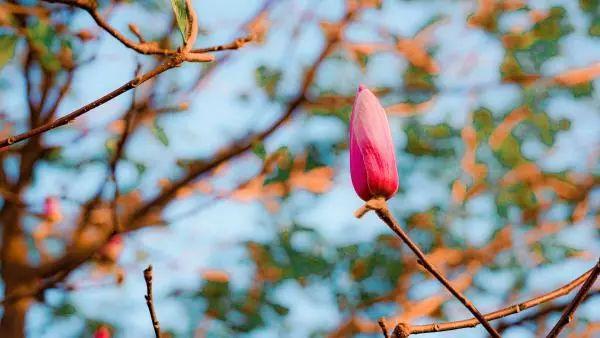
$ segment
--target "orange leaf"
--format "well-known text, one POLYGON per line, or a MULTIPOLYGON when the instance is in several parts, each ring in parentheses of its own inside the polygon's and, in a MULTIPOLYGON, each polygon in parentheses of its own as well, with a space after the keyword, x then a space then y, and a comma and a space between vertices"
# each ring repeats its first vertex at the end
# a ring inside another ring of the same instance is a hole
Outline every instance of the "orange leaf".
POLYGON ((430 74, 434 74, 439 72, 439 67, 433 58, 429 54, 426 49, 425 45, 413 39, 402 39, 398 41, 398 42, 396 47, 399 53, 405 56, 408 61, 415 66, 421 68, 430 74))
POLYGON ((501 146, 503 142, 517 124, 526 118, 530 114, 530 110, 526 107, 522 106, 513 110, 496 128, 492 133, 489 138, 488 142, 492 149, 496 150, 501 146))
POLYGON ((600 62, 594 64, 587 67, 567 71, 561 74, 557 75, 553 78, 555 82, 561 85, 568 86, 574 86, 586 83, 591 81, 600 76, 600 62))
POLYGON ((467 190, 466 186, 462 181, 458 180, 457 180, 453 182, 451 193, 452 199, 455 203, 460 204, 464 202, 466 195, 466 190, 467 190))

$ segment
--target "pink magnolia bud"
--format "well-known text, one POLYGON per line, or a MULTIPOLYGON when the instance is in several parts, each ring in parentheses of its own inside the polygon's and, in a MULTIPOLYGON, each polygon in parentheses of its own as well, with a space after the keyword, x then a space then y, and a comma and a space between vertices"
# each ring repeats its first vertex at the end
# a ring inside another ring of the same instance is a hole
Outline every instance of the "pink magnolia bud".
POLYGON ((102 324, 94 333, 94 334, 93 338, 111 338, 111 333, 108 327, 103 325, 102 324))
POLYGON ((57 222, 62 219, 62 216, 60 208, 60 201, 55 197, 46 197, 43 208, 44 217, 50 221, 53 222, 57 222))
POLYGON ((349 135, 350 139, 350 169, 353 186, 360 198, 366 201, 376 197, 383 197, 387 200, 393 196, 398 188, 398 177, 394 147, 387 118, 385 111, 374 94, 361 84, 357 92, 351 114, 349 135))

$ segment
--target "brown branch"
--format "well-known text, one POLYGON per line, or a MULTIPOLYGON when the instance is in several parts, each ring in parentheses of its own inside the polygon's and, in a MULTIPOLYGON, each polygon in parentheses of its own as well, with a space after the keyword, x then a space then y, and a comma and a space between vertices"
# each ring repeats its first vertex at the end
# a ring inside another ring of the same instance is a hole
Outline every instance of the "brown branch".
MULTIPOLYGON (((570 302, 565 302, 556 304, 543 308, 538 311, 526 316, 520 318, 516 320, 511 322, 507 321, 502 322, 497 325, 497 331, 501 332, 505 331, 507 328, 523 324, 523 323, 537 320, 549 314, 563 309, 568 306, 570 302)), ((587 294, 584 301, 595 297, 600 296, 600 290, 597 289, 587 294)))
POLYGON ((243 47, 246 44, 256 39, 256 34, 250 34, 242 38, 239 38, 227 44, 203 48, 198 48, 191 51, 193 53, 204 53, 224 51, 231 50, 236 50, 243 47))
MULTIPOLYGON (((305 101, 307 91, 313 80, 320 65, 335 48, 340 39, 330 39, 317 59, 306 72, 300 92, 289 104, 284 114, 269 127, 261 132, 246 138, 239 142, 235 142, 229 146, 217 152, 216 156, 210 161, 197 166, 183 178, 164 190, 157 196, 133 212, 129 218, 122 224, 127 224, 127 228, 119 229, 124 232, 133 231, 141 227, 136 222, 145 217, 148 212, 167 203, 177 190, 203 174, 215 168, 226 161, 250 149, 256 140, 261 140, 269 136, 289 119, 297 108, 305 101)), ((94 243, 75 244, 61 257, 37 268, 37 274, 42 277, 51 277, 58 273, 67 275, 79 266, 91 258, 96 251, 108 242, 112 233, 102 233, 94 243)), ((343 19, 342 26, 346 26, 354 16, 357 11, 349 11, 343 19)), ((100 192, 95 199, 88 204, 94 206, 100 196, 100 192)), ((89 216, 84 214, 82 223, 86 223, 89 216)))
POLYGON ((34 6, 23 6, 18 4, 6 3, 2 3, 0 6, 0 12, 6 11, 10 14, 27 15, 32 15, 37 16, 44 19, 48 17, 51 12, 47 9, 42 7, 34 6))
POLYGON ((550 332, 546 337, 549 338, 553 338, 557 337, 561 330, 569 323, 573 320, 573 316, 577 308, 582 302, 586 295, 589 291, 598 277, 600 273, 600 258, 586 280, 572 301, 569 305, 565 310, 559 320, 550 332))
POLYGON ((53 121, 49 122, 23 133, 9 137, 0 141, 0 149, 13 144, 43 133, 56 128, 67 124, 76 118, 101 105, 136 87, 150 79, 182 63, 183 59, 179 57, 174 57, 148 72, 126 83, 120 87, 92 102, 68 114, 53 121))
MULTIPOLYGON (((132 32, 141 41, 138 43, 128 38, 108 23, 100 14, 97 10, 95 2, 86 0, 43 0, 47 2, 64 4, 85 10, 93 19, 95 23, 124 45, 129 48, 141 54, 171 56, 183 54, 178 50, 160 48, 156 42, 146 42, 143 38, 138 28, 134 24, 130 24, 129 28, 132 32)), ((206 52, 240 48, 243 44, 235 48, 224 48, 231 45, 216 46, 194 50, 191 49, 196 40, 198 29, 197 19, 195 11, 188 0, 186 2, 189 9, 191 34, 184 42, 183 48, 186 61, 195 62, 206 62, 214 60, 212 56, 203 54, 206 52)), ((245 39, 237 39, 233 44, 240 40, 245 39)))
POLYGON ((384 337, 385 338, 389 338, 389 335, 387 326, 386 322, 384 318, 380 318, 378 321, 378 325, 380 326, 382 333, 384 337))
POLYGON ((456 298, 471 312, 484 327, 493 338, 501 338, 500 334, 496 331, 470 301, 460 292, 453 287, 450 283, 427 259, 424 254, 418 246, 404 231, 400 226, 391 213, 388 208, 385 199, 381 198, 375 198, 367 202, 364 207, 357 211, 357 216, 359 217, 369 210, 374 210, 381 220, 388 225, 388 226, 413 252, 418 258, 417 262, 421 265, 428 271, 456 298))
POLYGON ((45 116, 43 122, 48 123, 54 116, 60 104, 63 100, 71 87, 73 81, 74 75, 74 70, 68 70, 67 77, 64 83, 60 87, 56 98, 52 104, 43 114, 45 116))
POLYGON ((154 308, 153 299, 152 285, 153 275, 152 265, 149 265, 144 271, 144 278, 146 285, 147 292, 145 296, 146 303, 149 311, 155 334, 155 338, 160 338, 160 325, 154 308))
MULTIPOLYGON (((120 192, 116 173, 118 161, 122 158, 125 146, 131 133, 133 121, 137 111, 135 105, 136 101, 135 90, 133 93, 130 108, 126 113, 124 119, 124 129, 117 143, 114 155, 109 164, 109 176, 114 185, 113 198, 111 202, 111 210, 113 226, 115 232, 119 232, 122 231, 119 221, 118 214, 118 201, 120 197, 120 192)), ((135 73, 135 77, 142 66, 138 63, 135 73)))
MULTIPOLYGON (((593 270, 592 268, 580 276, 567 284, 547 293, 517 304, 512 305, 496 311, 488 313, 484 316, 486 320, 491 321, 512 315, 522 311, 553 300, 568 294, 578 286, 585 282, 591 274, 593 270)), ((475 318, 472 319, 443 323, 435 323, 423 325, 418 325, 410 326, 409 334, 419 334, 452 330, 475 327, 481 323, 475 318)), ((409 325, 406 323, 400 323, 397 325, 409 325)))
MULTIPOLYGON (((328 40, 327 44, 311 67, 305 74, 299 94, 289 102, 286 110, 280 118, 275 121, 266 129, 261 132, 249 136, 239 141, 233 143, 217 151, 215 157, 209 162, 201 163, 190 170, 187 175, 167 187, 157 196, 149 201, 133 213, 128 223, 133 225, 154 209, 165 205, 176 193, 181 188, 187 185, 195 180, 199 177, 229 160, 251 149, 253 145, 267 138, 292 117, 297 108, 306 100, 306 95, 320 65, 325 59, 336 47, 340 37, 336 37, 328 40)), ((357 11, 348 11, 342 21, 342 27, 345 27, 354 17, 357 11)))
POLYGON ((130 23, 128 26, 129 30, 137 37, 141 44, 142 43, 146 43, 146 42, 141 33, 141 32, 137 26, 136 24, 130 23))
POLYGON ((99 13, 96 8, 97 5, 95 1, 79 0, 43 0, 52 3, 58 3, 80 8, 88 12, 95 22, 99 26, 127 47, 134 50, 139 53, 149 55, 153 54, 156 55, 174 55, 178 54, 178 50, 174 50, 159 48, 157 44, 145 42, 137 43, 129 39, 108 23, 99 13))

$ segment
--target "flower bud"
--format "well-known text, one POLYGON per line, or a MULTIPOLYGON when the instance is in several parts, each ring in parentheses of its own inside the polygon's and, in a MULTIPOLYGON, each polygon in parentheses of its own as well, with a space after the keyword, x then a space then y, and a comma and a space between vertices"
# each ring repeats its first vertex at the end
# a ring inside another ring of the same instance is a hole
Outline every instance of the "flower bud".
POLYGON ((48 221, 53 222, 57 222, 61 220, 62 216, 60 208, 60 201, 55 197, 47 197, 44 201, 43 212, 44 216, 48 221))
POLYGON ((94 333, 93 338, 111 338, 111 333, 108 327, 104 325, 98 327, 94 333))
POLYGON ((374 94, 361 84, 357 92, 351 114, 349 135, 350 139, 350 165, 351 177, 354 188, 359 197, 366 201, 376 197, 391 198, 398 189, 398 177, 394 147, 387 118, 385 111, 374 94))

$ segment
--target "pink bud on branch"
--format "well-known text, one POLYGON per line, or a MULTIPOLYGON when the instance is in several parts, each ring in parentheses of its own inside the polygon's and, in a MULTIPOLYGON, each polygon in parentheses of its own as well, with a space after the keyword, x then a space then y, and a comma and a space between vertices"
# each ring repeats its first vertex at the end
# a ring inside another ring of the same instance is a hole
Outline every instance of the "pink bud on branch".
POLYGON ((43 211, 44 217, 51 222, 59 222, 62 218, 60 203, 59 199, 55 197, 47 197, 44 202, 43 211))
POLYGON ((399 184, 394 147, 386 114, 377 97, 368 89, 364 86, 360 85, 357 92, 351 114, 349 135, 350 139, 350 165, 351 177, 354 188, 359 197, 366 201, 377 197, 389 199, 396 193, 399 184))
POLYGON ((103 325, 102 324, 94 333, 94 338, 111 338, 111 334, 109 329, 107 326, 103 325))

